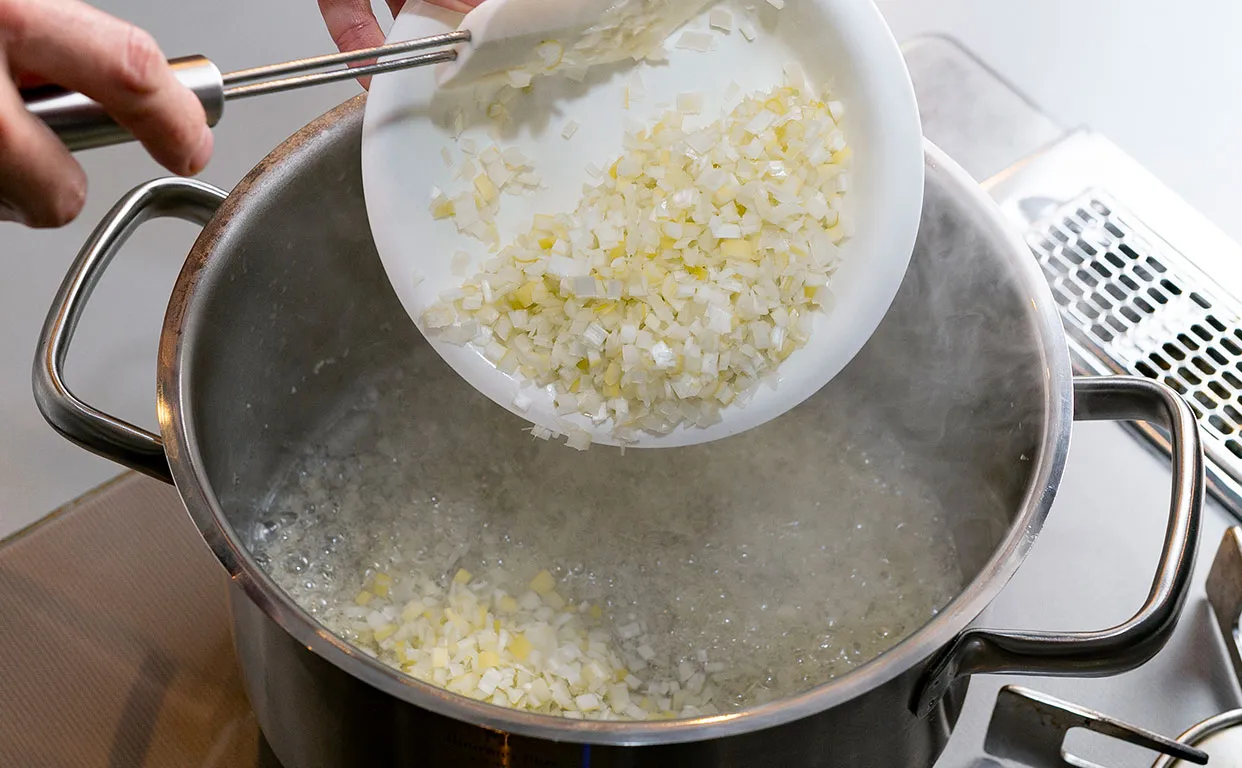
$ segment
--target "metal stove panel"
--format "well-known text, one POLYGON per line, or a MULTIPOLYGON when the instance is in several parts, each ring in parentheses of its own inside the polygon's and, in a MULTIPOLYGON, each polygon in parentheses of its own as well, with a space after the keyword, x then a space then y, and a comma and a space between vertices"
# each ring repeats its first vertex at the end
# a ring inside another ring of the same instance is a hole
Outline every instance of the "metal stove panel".
MULTIPOLYGON (((1150 177, 1107 140, 1088 132, 1079 132, 985 183, 1011 219, 1019 225, 1048 279, 1066 327, 1076 368, 1083 374, 1131 373, 1162 381, 1181 393, 1197 414, 1202 429, 1211 490, 1237 517, 1242 517, 1242 302, 1236 297, 1242 294, 1242 249, 1150 177)), ((1164 453, 1168 448, 1165 436, 1154 427, 1140 423, 1133 428, 1164 453)))
MULTIPOLYGON (((1059 306, 1077 371, 1086 374, 1126 373, 1161 380, 1180 391, 1195 410, 1204 433, 1211 492, 1242 520, 1242 299, 1242 249, 1107 139, 1088 130, 1066 131, 991 69, 950 39, 933 36, 911 40, 902 47, 918 94, 925 134, 976 177, 1021 231, 1044 270, 1059 306)), ((1164 434, 1141 423, 1132 428, 1163 454, 1169 450, 1164 434)))
POLYGON ((1236 498, 1238 482, 1242 480, 1242 401, 1242 305, 1196 266, 1194 262, 1158 237, 1109 193, 1093 188, 1043 218, 1028 230, 1027 241, 1046 274, 1067 329, 1078 345, 1076 358, 1093 372, 1130 373, 1162 381, 1183 395, 1201 422, 1206 453, 1227 477, 1229 490, 1236 498))

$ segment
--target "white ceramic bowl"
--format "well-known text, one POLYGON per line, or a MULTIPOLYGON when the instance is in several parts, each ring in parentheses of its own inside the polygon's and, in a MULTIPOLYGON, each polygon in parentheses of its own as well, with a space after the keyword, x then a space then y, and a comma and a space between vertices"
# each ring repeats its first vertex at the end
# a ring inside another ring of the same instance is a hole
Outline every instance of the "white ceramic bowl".
MULTIPOLYGON (((658 117, 657 103, 672 103, 679 92, 704 93, 703 122, 720 116, 725 91, 735 82, 747 93, 781 85, 785 65, 796 60, 812 83, 846 105, 843 128, 854 154, 850 197, 855 234, 842 249, 842 262, 831 285, 835 301, 830 311, 817 318, 810 342, 780 365, 776 386, 761 385, 747 405, 722 409, 722 422, 707 428, 681 427, 666 436, 644 434, 635 447, 668 447, 717 440, 767 422, 807 399, 844 368, 870 337, 889 308, 908 266, 920 220, 924 179, 921 128, 913 89, 901 53, 878 9, 870 0, 789 0, 780 12, 761 0, 721 3, 741 19, 744 6, 758 6, 758 38, 748 43, 738 31, 716 35, 714 50, 703 54, 670 47, 669 64, 658 67, 605 67, 580 84, 558 77, 541 79, 532 93, 509 103, 515 127, 499 141, 502 147, 515 146, 532 159, 545 187, 532 197, 503 196, 498 220, 502 243, 530 223, 532 214, 574 210, 590 163, 602 167, 621 154, 621 139, 627 118, 649 123, 658 117), (647 95, 624 109, 622 92, 638 73, 647 95), (563 126, 572 118, 580 127, 571 140, 562 138, 563 126)), ((464 282, 450 267, 455 251, 471 253, 471 274, 488 255, 485 245, 457 233, 451 221, 435 221, 428 210, 433 185, 453 194, 467 184, 454 176, 461 157, 449 116, 460 98, 467 112, 474 111, 474 95, 436 92, 434 71, 416 69, 379 76, 372 83, 365 119, 362 164, 367 208, 376 245, 397 295, 416 324, 442 292, 464 282), (446 167, 441 152, 448 147, 455 167, 446 167)), ((588 431, 596 443, 614 444, 608 423, 598 427, 582 416, 557 417, 550 392, 526 388, 535 401, 523 412, 512 405, 521 383, 497 370, 476 348, 445 343, 428 333, 433 348, 469 383, 502 406, 535 423, 552 428, 566 420, 588 431)), ((410 2, 399 15, 388 38, 392 42, 454 29, 461 17, 420 2, 410 2)), ((481 148, 489 144, 490 121, 467 119, 463 138, 472 138, 481 148)), ((707 28, 701 18, 687 28, 707 28)))

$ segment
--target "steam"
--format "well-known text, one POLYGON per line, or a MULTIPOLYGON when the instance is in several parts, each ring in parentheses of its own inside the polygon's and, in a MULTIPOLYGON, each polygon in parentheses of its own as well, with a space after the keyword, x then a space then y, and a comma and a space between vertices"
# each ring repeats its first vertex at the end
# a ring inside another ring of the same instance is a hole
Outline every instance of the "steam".
POLYGON ((417 569, 445 579, 461 566, 500 583, 520 585, 544 567, 553 569, 571 600, 600 602, 620 624, 639 616, 659 638, 656 663, 672 665, 701 651, 727 666, 716 681, 731 708, 789 694, 848 671, 911 634, 957 593, 992 552, 1018 507, 1040 436, 1043 395, 1039 350, 1027 304, 1014 281, 1011 264, 970 225, 968 208, 932 183, 916 256, 893 308, 870 343, 841 375, 813 398, 774 422, 730 439, 691 448, 626 452, 598 446, 583 454, 529 437, 522 421, 463 384, 404 321, 401 306, 383 290, 395 328, 365 356, 350 357, 354 387, 314 445, 298 454, 293 471, 252 496, 265 499, 252 546, 280 584, 312 611, 354 596, 367 569, 417 569))
POLYGON ((977 226, 975 206, 935 183, 936 171, 931 168, 915 257, 893 306, 873 338, 847 370, 828 386, 901 446, 915 473, 935 489, 957 539, 963 577, 971 579, 991 553, 1017 512, 1042 439, 1045 395, 1043 351, 1028 297, 1023 294, 1014 258, 1027 258, 1027 254, 1013 254, 977 226))

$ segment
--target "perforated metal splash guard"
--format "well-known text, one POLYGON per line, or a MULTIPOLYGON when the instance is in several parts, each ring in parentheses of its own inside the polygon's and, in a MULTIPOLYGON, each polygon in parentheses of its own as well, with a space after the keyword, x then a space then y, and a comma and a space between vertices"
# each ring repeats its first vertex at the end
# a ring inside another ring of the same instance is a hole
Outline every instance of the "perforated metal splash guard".
MULTIPOLYGON (((1101 136, 1082 130, 984 184, 1021 229, 1050 283, 1068 334, 1076 367, 1087 373, 1129 373, 1163 381, 1182 394, 1200 419, 1212 490, 1235 514, 1242 518, 1242 302, 1237 297, 1242 294, 1242 250, 1101 136)), ((1153 427, 1139 425, 1140 432, 1160 448, 1167 451, 1166 437, 1153 427)))
MULTIPOLYGON (((911 40, 904 48, 922 107, 925 133, 977 177, 1022 233, 1046 275, 1061 311, 1076 369, 1085 374, 1131 373, 1162 381, 1182 394, 1197 414, 1203 431, 1210 490, 1235 516, 1242 520, 1242 299, 1242 248, 1106 139, 1090 130, 1064 131, 1030 101, 955 43, 939 37, 911 40)), ((1167 453, 1167 438, 1153 426, 1135 425, 1134 429, 1154 447, 1167 453)))
POLYGON ((1242 306, 1186 256, 1162 240, 1111 194, 1099 188, 1088 190, 1031 225, 1026 233, 1028 242, 1049 281, 1067 328, 1076 344, 1080 365, 1094 371, 1136 373, 1168 384, 1184 396, 1200 420, 1209 452, 1235 486, 1242 477, 1242 413, 1238 395, 1242 394, 1242 306))

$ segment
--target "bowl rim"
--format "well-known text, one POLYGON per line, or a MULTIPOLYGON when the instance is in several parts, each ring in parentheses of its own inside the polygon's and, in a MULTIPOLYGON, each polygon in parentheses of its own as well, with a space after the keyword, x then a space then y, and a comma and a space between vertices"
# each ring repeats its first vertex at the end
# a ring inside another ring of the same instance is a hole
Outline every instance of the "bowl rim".
MULTIPOLYGON (((847 108, 842 122, 854 154, 851 192, 845 197, 856 226, 832 279, 833 311, 814 313, 811 340, 784 360, 765 384, 752 389, 744 405, 721 409, 717 423, 702 427, 683 424, 666 435, 640 431, 627 447, 647 449, 677 447, 723 439, 775 419, 802 403, 844 370, 879 326, 901 286, 918 235, 924 184, 921 121, 912 82, 899 47, 877 6, 869 0, 799 0, 817 31, 793 22, 794 5, 780 12, 779 31, 770 37, 830 83, 847 108)), ((434 85, 430 73, 410 70, 390 75, 372 85, 364 120, 362 166, 365 201, 377 252, 399 300, 439 356, 476 389, 519 418, 564 433, 567 425, 584 430, 595 444, 618 445, 611 419, 598 424, 580 413, 561 413, 549 388, 523 388, 524 380, 500 371, 476 345, 455 345, 424 326, 422 316, 442 292, 462 282, 440 255, 477 245, 432 219, 425 203, 428 183, 451 188, 434 150, 447 140, 431 116, 445 110, 427 101, 434 85), (523 392, 521 409, 513 402, 523 392)), ((757 68, 781 67, 785 54, 734 35, 710 53, 685 54, 668 72, 642 72, 649 82, 654 76, 675 90, 701 87, 699 77, 728 79, 736 74, 721 74, 726 64, 745 54, 757 68)), ((397 19, 389 39, 403 39, 451 30, 459 17, 412 3, 397 19)), ((568 107, 623 119, 627 114, 612 95, 626 79, 618 77, 605 82, 568 107)), ((517 135, 511 144, 546 163, 562 142, 558 134, 539 140, 517 135)), ((589 129, 577 135, 573 152, 612 153, 611 138, 598 145, 589 129)), ((579 176, 564 177, 554 171, 553 198, 578 188, 579 176)))

